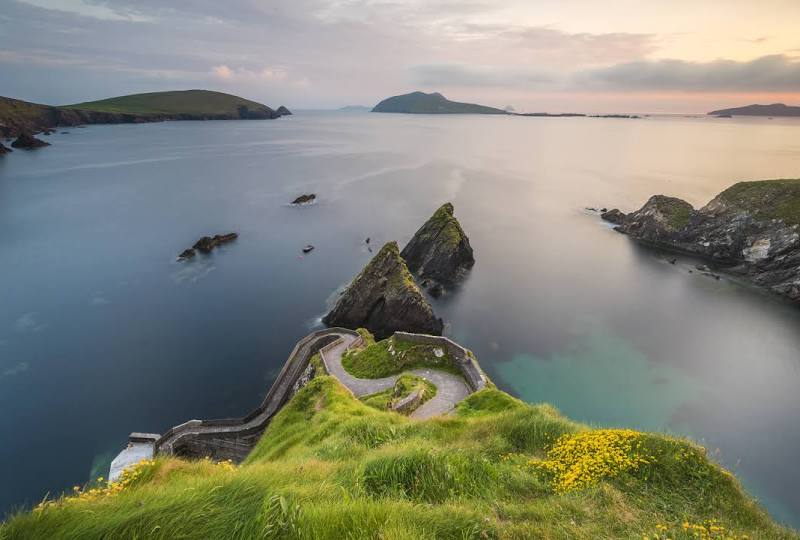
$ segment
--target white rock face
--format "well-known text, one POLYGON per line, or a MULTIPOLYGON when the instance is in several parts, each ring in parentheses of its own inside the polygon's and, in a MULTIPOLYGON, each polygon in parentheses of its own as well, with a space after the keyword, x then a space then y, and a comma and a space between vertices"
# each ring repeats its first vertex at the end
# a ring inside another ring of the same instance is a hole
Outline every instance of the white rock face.
POLYGON ((766 258, 769 256, 769 252, 771 245, 771 239, 765 238, 763 239, 758 239, 742 251, 745 260, 749 262, 756 262, 766 258))

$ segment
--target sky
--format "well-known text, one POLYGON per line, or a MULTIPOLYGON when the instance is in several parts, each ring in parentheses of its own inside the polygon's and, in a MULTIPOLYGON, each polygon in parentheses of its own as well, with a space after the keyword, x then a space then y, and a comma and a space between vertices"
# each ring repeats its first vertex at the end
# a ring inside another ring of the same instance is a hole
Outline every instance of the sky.
POLYGON ((276 107, 282 103, 290 108, 335 108, 347 105, 373 105, 386 97, 416 90, 440 92, 451 99, 502 107, 510 105, 520 112, 704 112, 721 107, 778 102, 800 105, 800 0, 270 0, 2 0, 0 12, 0 95, 51 104, 67 104, 138 92, 198 88, 229 92, 276 107))

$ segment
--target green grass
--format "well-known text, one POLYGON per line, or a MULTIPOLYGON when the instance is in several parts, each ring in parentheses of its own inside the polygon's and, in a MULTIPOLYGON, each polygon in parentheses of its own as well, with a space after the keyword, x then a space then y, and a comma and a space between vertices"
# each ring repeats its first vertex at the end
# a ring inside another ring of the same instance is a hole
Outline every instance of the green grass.
POLYGON ((351 350, 345 353, 342 358, 342 364, 346 371, 355 377, 371 379, 385 377, 398 374, 404 371, 424 367, 434 368, 457 374, 461 373, 450 354, 445 350, 442 358, 437 358, 434 353, 435 345, 418 344, 397 340, 391 337, 384 340, 372 343, 364 348, 351 350))
POLYGON ((775 524, 743 491, 737 479, 707 459, 702 448, 686 440, 654 434, 641 434, 642 449, 653 461, 639 469, 601 480, 590 487, 566 493, 556 491, 550 478, 528 463, 546 459, 550 447, 560 436, 584 432, 590 428, 565 419, 549 405, 528 405, 495 389, 482 390, 462 402, 453 416, 415 422, 397 414, 379 411, 359 401, 333 378, 321 375, 300 391, 277 415, 248 459, 236 469, 208 462, 161 458, 145 466, 136 481, 117 494, 100 496, 93 500, 59 500, 38 511, 16 514, 0 527, 1 540, 37 538, 80 539, 206 539, 210 538, 343 539, 582 539, 653 538, 659 524, 670 528, 670 538, 686 538, 681 523, 699 524, 711 518, 732 537, 757 539, 798 538, 796 534, 775 524))
POLYGON ((142 114, 176 114, 199 115, 235 115, 241 105, 252 111, 264 109, 265 105, 228 94, 204 90, 188 90, 147 93, 123 96, 65 106, 70 108, 113 113, 142 114))
POLYGON ((362 397, 361 401, 367 405, 378 410, 386 411, 394 400, 401 399, 409 395, 419 388, 422 392, 422 398, 417 407, 403 411, 407 416, 422 404, 435 396, 437 392, 436 386, 427 380, 412 374, 404 374, 398 378, 393 388, 388 389, 384 391, 362 397))
POLYGON ((735 209, 752 212, 758 219, 780 219, 790 225, 800 224, 800 179, 778 179, 758 181, 739 182, 721 193, 717 198, 735 209))

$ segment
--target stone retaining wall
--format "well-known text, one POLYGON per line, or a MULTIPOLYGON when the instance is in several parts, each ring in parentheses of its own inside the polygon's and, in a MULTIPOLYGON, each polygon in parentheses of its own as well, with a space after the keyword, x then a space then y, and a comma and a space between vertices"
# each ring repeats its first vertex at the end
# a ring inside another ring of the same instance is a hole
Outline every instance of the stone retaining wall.
POLYGON ((191 420, 168 430, 154 444, 156 454, 172 454, 193 457, 210 457, 214 459, 232 459, 237 462, 243 460, 256 443, 271 419, 293 395, 295 383, 308 366, 310 358, 323 347, 337 341, 341 333, 356 334, 352 330, 338 328, 331 328, 311 333, 299 341, 290 354, 281 371, 260 406, 244 417, 238 418, 203 420, 191 420))
POLYGON ((456 364, 460 369, 467 383, 474 392, 487 387, 488 379, 481 369, 470 351, 446 337, 402 332, 395 332, 393 337, 396 340, 420 344, 439 346, 449 354, 454 360, 456 364))

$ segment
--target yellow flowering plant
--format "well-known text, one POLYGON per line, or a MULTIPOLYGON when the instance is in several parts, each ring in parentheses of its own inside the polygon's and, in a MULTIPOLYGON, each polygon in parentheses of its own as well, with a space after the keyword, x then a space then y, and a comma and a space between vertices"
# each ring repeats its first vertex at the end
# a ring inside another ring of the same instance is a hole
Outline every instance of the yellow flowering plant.
POLYGON ((556 491, 562 493, 591 486, 605 478, 612 478, 622 473, 635 470, 642 466, 653 462, 655 457, 643 454, 643 434, 632 430, 610 429, 602 429, 561 436, 547 453, 546 459, 528 461, 530 466, 551 476, 556 491))

